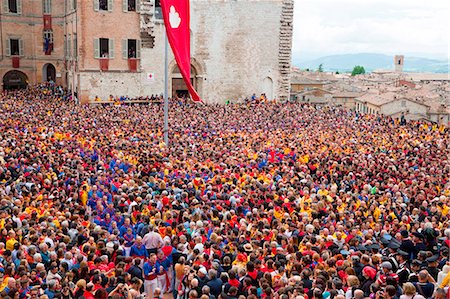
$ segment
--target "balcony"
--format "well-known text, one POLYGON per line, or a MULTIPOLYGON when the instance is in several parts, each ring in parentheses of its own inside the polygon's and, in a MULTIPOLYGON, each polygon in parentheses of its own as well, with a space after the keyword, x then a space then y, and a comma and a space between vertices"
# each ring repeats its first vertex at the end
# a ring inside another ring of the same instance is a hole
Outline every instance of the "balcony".
POLYGON ((48 14, 47 14, 43 15, 44 30, 52 30, 52 16, 48 14))
POLYGON ((109 67, 109 58, 101 58, 99 59, 100 69, 102 71, 108 71, 109 67))
POLYGON ((20 68, 20 57, 18 56, 12 56, 12 67, 15 68, 20 68))
POLYGON ((139 59, 135 58, 130 58, 129 57, 128 62, 129 71, 134 72, 136 72, 138 67, 139 59))

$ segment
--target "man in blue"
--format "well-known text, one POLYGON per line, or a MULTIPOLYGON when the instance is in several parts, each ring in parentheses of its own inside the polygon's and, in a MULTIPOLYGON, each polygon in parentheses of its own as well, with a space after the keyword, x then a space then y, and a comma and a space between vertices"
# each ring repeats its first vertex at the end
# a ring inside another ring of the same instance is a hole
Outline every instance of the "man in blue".
POLYGON ((133 226, 132 227, 130 218, 127 217, 127 219, 126 217, 122 226, 121 225, 119 229, 120 233, 120 236, 122 236, 127 232, 128 228, 131 228, 133 235, 135 235, 135 232, 133 226))
POLYGON ((158 262, 157 264, 157 259, 156 254, 150 254, 150 257, 143 267, 144 273, 144 288, 146 295, 147 293, 147 298, 153 298, 153 294, 155 289, 158 287, 158 283, 157 276, 159 274, 159 270, 160 266, 158 262))
POLYGON ((137 235, 135 242, 131 247, 130 254, 131 257, 135 258, 139 257, 141 260, 145 260, 148 256, 148 253, 145 247, 142 243, 142 237, 138 236, 137 235))
POLYGON ((170 288, 170 281, 168 273, 170 268, 172 267, 172 260, 171 255, 167 257, 165 255, 163 251, 159 250, 157 254, 157 262, 160 266, 158 275, 158 285, 163 293, 165 293, 171 291, 170 288))

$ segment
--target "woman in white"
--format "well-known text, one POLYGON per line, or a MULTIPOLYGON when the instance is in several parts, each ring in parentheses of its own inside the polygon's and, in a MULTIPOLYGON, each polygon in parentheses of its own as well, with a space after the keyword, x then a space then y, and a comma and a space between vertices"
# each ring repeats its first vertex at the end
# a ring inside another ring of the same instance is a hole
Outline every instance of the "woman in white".
POLYGON ((444 265, 443 269, 438 274, 437 281, 437 285, 440 286, 444 279, 448 274, 450 270, 450 265, 444 265))
POLYGON ((417 292, 415 287, 412 283, 408 282, 404 284, 403 285, 403 292, 404 294, 400 296, 400 299, 426 299, 426 298, 419 294, 417 292))

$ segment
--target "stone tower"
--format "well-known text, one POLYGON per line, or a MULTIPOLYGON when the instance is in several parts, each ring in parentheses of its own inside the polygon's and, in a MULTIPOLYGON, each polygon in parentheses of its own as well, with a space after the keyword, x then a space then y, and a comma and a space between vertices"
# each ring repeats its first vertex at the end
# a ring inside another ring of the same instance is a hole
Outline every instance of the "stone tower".
POLYGON ((402 55, 395 55, 394 59, 395 71, 396 72, 401 73, 403 70, 404 60, 404 56, 402 55))
POLYGON ((281 101, 286 101, 289 99, 290 87, 291 55, 292 51, 293 19, 294 3, 293 0, 282 0, 281 24, 279 36, 280 43, 279 44, 279 70, 280 74, 279 91, 278 95, 281 101))

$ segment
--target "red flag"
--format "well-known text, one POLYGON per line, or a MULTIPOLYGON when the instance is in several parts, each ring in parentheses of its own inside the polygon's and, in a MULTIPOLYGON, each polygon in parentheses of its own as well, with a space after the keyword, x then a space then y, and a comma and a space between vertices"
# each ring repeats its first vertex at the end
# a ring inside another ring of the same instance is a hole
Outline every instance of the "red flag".
POLYGON ((190 21, 189 0, 162 0, 161 5, 167 36, 181 74, 191 96, 194 101, 202 101, 192 85, 190 79, 190 21))

